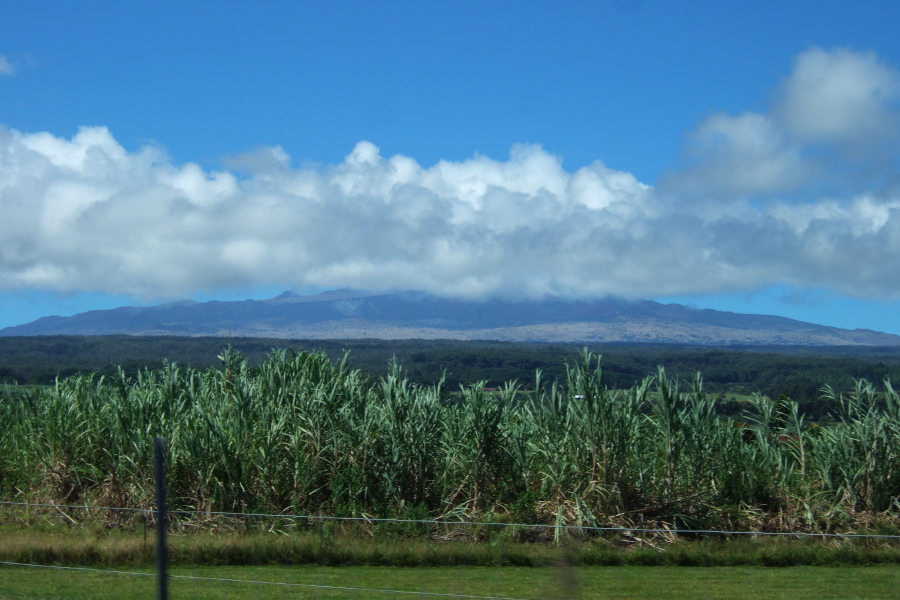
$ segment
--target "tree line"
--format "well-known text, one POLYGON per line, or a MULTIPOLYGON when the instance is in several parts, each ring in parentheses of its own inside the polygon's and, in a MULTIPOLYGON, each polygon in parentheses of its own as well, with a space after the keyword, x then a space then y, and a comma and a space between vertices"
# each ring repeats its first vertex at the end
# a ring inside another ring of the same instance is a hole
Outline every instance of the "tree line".
MULTIPOLYGON (((247 338, 224 339, 219 337, 135 336, 114 335, 110 336, 62 336, 0 337, 0 383, 27 385, 51 385, 58 379, 89 373, 111 376, 120 368, 132 375, 145 368, 160 369, 164 360, 199 369, 217 365, 223 341, 242 353, 251 368, 257 368, 274 348, 298 348, 324 352, 331 360, 339 360, 345 352, 350 352, 350 364, 369 377, 380 377, 392 357, 404 365, 406 377, 416 385, 429 385, 442 378, 451 388, 483 380, 489 388, 514 380, 526 388, 531 387, 535 370, 540 368, 549 380, 565 377, 565 363, 576 359, 580 350, 577 344, 520 343, 436 340, 295 340, 247 338)), ((797 347, 707 347, 609 344, 588 346, 591 351, 603 356, 606 385, 623 390, 635 385, 661 365, 671 374, 689 377, 695 370, 703 371, 706 393, 717 395, 719 414, 739 415, 746 397, 758 392, 771 398, 789 396, 811 420, 828 420, 836 408, 823 397, 822 388, 826 385, 838 390, 850 390, 857 378, 877 382, 888 379, 900 382, 900 348, 855 347, 823 348, 797 347)))

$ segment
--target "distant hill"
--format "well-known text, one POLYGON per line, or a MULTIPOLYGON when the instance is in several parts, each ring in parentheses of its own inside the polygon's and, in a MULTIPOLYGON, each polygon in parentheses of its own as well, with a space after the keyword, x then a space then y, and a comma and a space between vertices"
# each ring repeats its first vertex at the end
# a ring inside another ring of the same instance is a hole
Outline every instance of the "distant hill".
POLYGON ((442 298, 420 293, 371 293, 340 289, 312 296, 301 296, 288 292, 267 300, 193 302, 185 301, 149 307, 129 307, 85 312, 69 317, 48 316, 27 324, 0 329, 0 336, 66 335, 109 335, 113 334, 331 339, 441 339, 543 342, 634 343, 716 345, 900 346, 900 336, 866 330, 848 330, 818 325, 776 316, 739 314, 643 300, 631 301, 613 298, 587 301, 552 299, 513 302, 501 300, 475 301, 442 298))

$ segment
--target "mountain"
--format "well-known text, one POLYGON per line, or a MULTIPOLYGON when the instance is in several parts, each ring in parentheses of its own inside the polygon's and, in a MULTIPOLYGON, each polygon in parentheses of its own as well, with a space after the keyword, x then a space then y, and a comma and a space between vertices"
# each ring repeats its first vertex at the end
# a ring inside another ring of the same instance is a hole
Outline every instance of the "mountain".
POLYGON ((267 300, 191 302, 184 301, 148 307, 126 307, 86 312, 69 317, 48 316, 29 323, 0 330, 0 336, 129 334, 150 335, 264 337, 300 339, 472 339, 547 342, 640 342, 645 343, 791 345, 861 345, 900 346, 900 336, 866 330, 848 330, 812 324, 776 316, 739 314, 643 300, 633 301, 611 298, 587 301, 554 299, 524 301, 447 299, 420 293, 371 293, 349 290, 338 290, 311 296, 301 296, 288 292, 267 300))

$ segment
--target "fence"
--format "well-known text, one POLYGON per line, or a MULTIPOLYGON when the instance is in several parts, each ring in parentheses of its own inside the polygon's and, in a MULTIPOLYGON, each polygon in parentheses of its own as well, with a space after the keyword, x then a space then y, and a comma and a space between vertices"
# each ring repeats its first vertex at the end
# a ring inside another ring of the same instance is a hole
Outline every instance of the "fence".
POLYGON ((742 531, 707 529, 642 528, 611 527, 565 524, 560 517, 555 524, 537 524, 482 521, 374 518, 365 516, 349 517, 279 513, 257 513, 167 509, 163 440, 157 437, 155 446, 157 491, 155 508, 148 508, 0 501, 0 506, 53 510, 72 524, 79 522, 71 516, 78 511, 138 516, 145 527, 145 547, 148 518, 152 520, 156 530, 156 573, 71 566, 40 564, 0 560, 0 565, 16 568, 42 569, 139 577, 157 577, 158 599, 168 600, 168 584, 171 579, 204 581, 253 585, 369 593, 492 600, 519 600, 503 596, 498 596, 328 585, 309 583, 284 582, 169 574, 168 569, 169 549, 167 537, 170 518, 189 517, 240 519, 276 519, 291 523, 296 527, 317 527, 320 536, 324 536, 324 524, 329 523, 349 523, 370 526, 381 524, 463 528, 516 528, 522 531, 543 531, 552 534, 557 543, 563 533, 570 533, 582 536, 589 534, 617 534, 635 537, 648 534, 726 537, 735 536, 834 539, 867 539, 887 541, 900 541, 900 535, 826 532, 742 531))
MULTIPOLYGON (((479 521, 381 518, 364 516, 358 517, 349 517, 284 513, 264 513, 196 510, 166 510, 170 517, 180 515, 267 519, 280 519, 313 524, 329 522, 350 522, 370 524, 385 523, 463 527, 512 528, 523 530, 548 530, 553 532, 598 533, 616 533, 628 535, 636 533, 651 533, 668 535, 769 537, 831 539, 867 539, 900 540, 900 535, 846 532, 752 531, 712 529, 662 528, 552 524, 515 523, 495 521, 479 521)), ((60 511, 64 518, 74 521, 62 510, 100 511, 134 513, 145 517, 158 515, 159 511, 153 509, 103 506, 0 501, 0 506, 14 506, 38 508, 48 508, 60 511)), ((155 517, 152 522, 156 527, 157 521, 155 517)))
MULTIPOLYGON (((65 505, 2 501, 0 505, 33 508, 53 508, 71 522, 76 523, 64 510, 108 511, 122 513, 138 513, 142 516, 146 534, 146 521, 149 514, 153 516, 156 527, 156 574, 141 572, 55 565, 48 565, 10 561, 0 561, 0 565, 12 567, 140 577, 157 577, 157 597, 161 600, 169 600, 169 579, 204 581, 325 590, 430 597, 445 597, 486 600, 522 600, 503 596, 492 596, 358 587, 325 585, 308 583, 279 582, 189 575, 173 575, 168 573, 169 551, 167 537, 169 514, 202 514, 201 511, 168 511, 167 506, 164 439, 155 438, 156 509, 152 510, 124 507, 112 507, 65 505)), ((206 512, 207 516, 254 517, 276 517, 297 520, 310 518, 290 515, 271 515, 240 513, 206 512)), ((320 532, 326 517, 319 516, 320 532)))

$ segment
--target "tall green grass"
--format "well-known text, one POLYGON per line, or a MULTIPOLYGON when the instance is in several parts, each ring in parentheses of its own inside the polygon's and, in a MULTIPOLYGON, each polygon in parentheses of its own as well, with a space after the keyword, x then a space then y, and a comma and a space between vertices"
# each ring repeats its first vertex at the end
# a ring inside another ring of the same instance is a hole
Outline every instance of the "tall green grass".
POLYGON ((808 428, 794 401, 756 396, 740 422, 717 417, 715 399, 705 394, 699 373, 684 382, 660 369, 631 390, 608 390, 599 358, 585 351, 561 381, 544 381, 538 371, 530 393, 511 381, 498 392, 486 392, 481 382, 450 391, 441 380, 430 386, 411 385, 400 366, 392 363, 383 377, 373 381, 351 367, 347 358, 332 363, 324 354, 276 350, 260 367, 251 369, 240 354, 226 349, 220 369, 184 369, 173 363, 129 377, 121 369, 116 377, 74 376, 46 389, 6 390, 0 400, 0 495, 6 499, 147 508, 153 505, 152 442, 156 435, 167 439, 170 501, 172 509, 444 519, 487 518, 576 525, 662 525, 675 528, 760 528, 768 530, 836 531, 859 530, 897 522, 900 492, 900 398, 888 382, 880 390, 863 380, 851 391, 823 390, 840 408, 835 425, 808 428))

